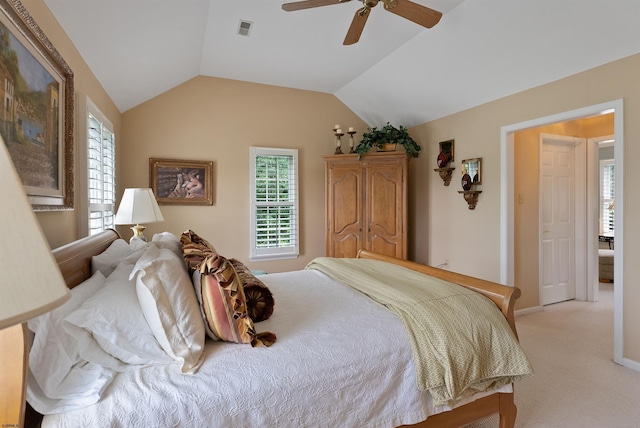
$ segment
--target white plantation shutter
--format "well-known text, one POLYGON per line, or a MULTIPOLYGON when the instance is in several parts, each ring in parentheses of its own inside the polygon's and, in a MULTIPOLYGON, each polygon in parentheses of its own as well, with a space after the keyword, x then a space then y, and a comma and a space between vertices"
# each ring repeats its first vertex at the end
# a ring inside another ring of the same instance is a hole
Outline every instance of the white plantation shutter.
POLYGON ((615 199, 615 177, 614 160, 600 160, 600 183, 601 187, 600 191, 601 195, 600 214, 600 235, 609 236, 614 236, 614 221, 615 199))
POLYGON ((115 193, 115 137, 111 129, 111 124, 96 111, 89 109, 88 118, 87 143, 88 195, 88 229, 89 235, 93 235, 106 229, 114 227, 115 193))
POLYGON ((250 179, 251 187, 251 208, 250 223, 251 233, 250 260, 270 260, 290 258, 294 258, 299 255, 298 230, 298 188, 297 184, 298 170, 298 152, 294 149, 279 149, 250 147, 251 175, 250 179))

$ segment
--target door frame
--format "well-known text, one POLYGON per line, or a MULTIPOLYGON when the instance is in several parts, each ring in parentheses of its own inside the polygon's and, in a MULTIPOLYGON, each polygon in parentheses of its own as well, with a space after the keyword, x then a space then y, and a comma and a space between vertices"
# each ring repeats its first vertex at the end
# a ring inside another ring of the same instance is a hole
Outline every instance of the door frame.
MULTIPOLYGON (((546 140, 558 141, 573 148, 573 240, 572 244, 573 264, 573 295, 576 300, 586 300, 587 295, 586 284, 586 276, 587 256, 585 243, 587 239, 586 232, 586 211, 577 208, 586 206, 586 188, 584 184, 586 180, 586 139, 578 137, 545 133, 540 133, 538 153, 542 153, 542 148, 546 140)), ((539 197, 538 233, 539 253, 538 257, 539 265, 539 298, 540 306, 543 306, 543 281, 542 250, 542 197, 541 174, 539 174, 539 197)), ((539 172, 541 168, 542 157, 539 155, 539 172)))
POLYGON ((615 100, 501 127, 500 133, 501 145, 500 151, 501 161, 500 173, 501 177, 500 204, 501 217, 500 232, 500 277, 503 284, 514 286, 514 206, 515 201, 514 188, 514 133, 520 130, 602 114, 606 112, 614 111, 614 131, 615 139, 614 148, 616 191, 616 207, 614 220, 616 225, 616 244, 614 248, 614 257, 616 261, 614 268, 614 276, 616 280, 614 291, 614 345, 613 360, 617 363, 640 372, 640 363, 623 357, 624 342, 623 331, 624 260, 623 256, 624 240, 624 169, 623 155, 624 151, 624 104, 623 99, 615 100))
MULTIPOLYGON (((600 176, 599 149, 607 145, 614 146, 614 143, 601 144, 606 141, 615 141, 615 135, 609 135, 607 136, 595 137, 587 139, 587 193, 588 202, 587 219, 588 232, 594 236, 599 236, 600 206, 600 176)), ((587 301, 599 301, 599 260, 598 255, 599 241, 590 239, 587 242, 587 301)))

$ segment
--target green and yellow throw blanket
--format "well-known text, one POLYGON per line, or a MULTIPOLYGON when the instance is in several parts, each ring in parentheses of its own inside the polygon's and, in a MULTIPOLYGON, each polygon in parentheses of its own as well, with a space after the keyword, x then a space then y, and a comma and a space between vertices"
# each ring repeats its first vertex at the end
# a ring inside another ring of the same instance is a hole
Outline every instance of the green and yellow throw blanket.
POLYGON ((493 390, 531 375, 533 371, 527 358, 503 315, 496 305, 485 296, 456 284, 389 263, 366 259, 343 259, 320 257, 309 263, 305 268, 319 270, 335 280, 360 292, 401 318, 411 343, 416 369, 416 383, 419 390, 429 390, 435 405, 454 405, 459 401, 480 391, 493 390))

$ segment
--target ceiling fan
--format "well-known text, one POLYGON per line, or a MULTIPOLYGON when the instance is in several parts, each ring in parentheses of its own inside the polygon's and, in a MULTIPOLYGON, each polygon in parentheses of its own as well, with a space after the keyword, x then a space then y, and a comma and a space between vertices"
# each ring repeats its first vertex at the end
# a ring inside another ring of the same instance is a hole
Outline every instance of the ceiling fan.
MULTIPOLYGON (((357 10, 349 28, 343 43, 345 45, 350 45, 358 42, 372 8, 376 6, 381 1, 384 5, 384 9, 427 28, 431 28, 438 23, 443 13, 407 0, 358 0, 363 2, 363 7, 357 10)), ((296 2, 283 4, 282 9, 286 11, 293 11, 348 2, 352 0, 305 0, 296 2)))

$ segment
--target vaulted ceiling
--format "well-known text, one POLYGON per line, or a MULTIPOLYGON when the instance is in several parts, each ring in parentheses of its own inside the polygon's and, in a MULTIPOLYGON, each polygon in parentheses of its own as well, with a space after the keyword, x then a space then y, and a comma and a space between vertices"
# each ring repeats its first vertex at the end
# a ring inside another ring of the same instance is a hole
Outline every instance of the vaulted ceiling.
POLYGON ((290 12, 281 10, 281 0, 44 0, 122 113, 198 75, 218 77, 330 93, 336 96, 371 126, 391 123, 413 126, 640 52, 640 0, 413 0, 419 4, 444 12, 441 21, 430 30, 384 10, 381 3, 373 9, 358 43, 346 47, 342 43, 353 16, 362 5, 358 0, 317 8, 290 12), (237 34, 241 19, 252 23, 248 36, 237 34))

